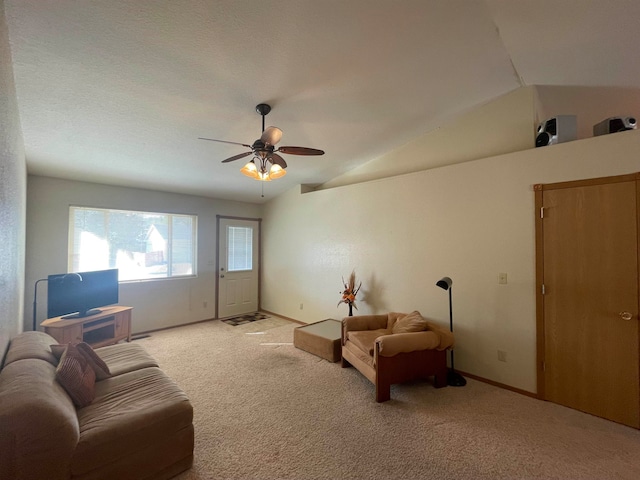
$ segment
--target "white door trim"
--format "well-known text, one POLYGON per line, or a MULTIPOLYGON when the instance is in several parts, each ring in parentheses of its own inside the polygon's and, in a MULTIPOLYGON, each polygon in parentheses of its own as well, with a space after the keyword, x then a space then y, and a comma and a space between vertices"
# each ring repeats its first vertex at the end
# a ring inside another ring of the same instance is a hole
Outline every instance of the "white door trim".
POLYGON ((257 300, 257 309, 260 310, 261 306, 261 274, 262 270, 261 225, 262 219, 260 218, 243 217, 235 216, 216 215, 216 250, 215 254, 216 262, 216 287, 215 317, 216 319, 220 318, 220 311, 219 307, 220 303, 220 289, 221 261, 220 256, 221 236, 223 233, 220 228, 221 220, 235 220, 253 222, 257 222, 257 231, 258 237, 257 241, 258 247, 257 255, 258 259, 258 277, 257 300))

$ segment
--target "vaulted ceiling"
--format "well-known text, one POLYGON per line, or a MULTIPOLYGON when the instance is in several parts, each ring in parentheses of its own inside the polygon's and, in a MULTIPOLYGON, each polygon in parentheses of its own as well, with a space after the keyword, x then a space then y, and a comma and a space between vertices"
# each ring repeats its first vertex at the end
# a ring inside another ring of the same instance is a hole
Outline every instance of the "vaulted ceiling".
POLYGON ((522 86, 539 85, 640 88, 640 71, 635 36, 640 26, 640 3, 635 0, 211 0, 94 0, 5 0, 17 95, 29 172, 35 174, 261 203, 299 184, 321 184, 399 147, 463 113, 522 86), (248 150, 242 146, 197 140, 206 137, 250 144, 261 135, 261 120, 254 107, 263 101, 274 107, 265 122, 283 129, 282 144, 319 148, 327 152, 321 157, 283 155, 289 165, 287 176, 264 185, 264 198, 260 197, 261 185, 238 172, 246 160, 223 164, 221 160, 248 150))

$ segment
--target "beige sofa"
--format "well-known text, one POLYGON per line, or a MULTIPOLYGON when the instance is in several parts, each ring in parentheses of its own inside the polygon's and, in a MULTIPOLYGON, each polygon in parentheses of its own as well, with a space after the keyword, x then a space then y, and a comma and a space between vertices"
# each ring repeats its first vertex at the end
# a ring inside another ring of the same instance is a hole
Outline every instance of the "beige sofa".
POLYGON ((390 385, 413 380, 434 377, 434 387, 439 388, 447 385, 446 349, 453 347, 454 338, 451 332, 424 318, 417 311, 410 314, 393 312, 382 315, 366 315, 347 317, 342 320, 342 368, 353 366, 375 385, 376 402, 383 402, 390 399, 390 385))
POLYGON ((108 366, 112 376, 95 383, 95 398, 88 406, 77 409, 66 391, 56 380, 57 359, 49 347, 58 341, 43 332, 25 332, 12 339, 0 375, 0 478, 17 480, 98 479, 168 479, 191 466, 193 458, 194 433, 192 421, 193 414, 192 405, 183 391, 159 368, 156 362, 140 345, 133 343, 118 344, 94 350, 108 366))

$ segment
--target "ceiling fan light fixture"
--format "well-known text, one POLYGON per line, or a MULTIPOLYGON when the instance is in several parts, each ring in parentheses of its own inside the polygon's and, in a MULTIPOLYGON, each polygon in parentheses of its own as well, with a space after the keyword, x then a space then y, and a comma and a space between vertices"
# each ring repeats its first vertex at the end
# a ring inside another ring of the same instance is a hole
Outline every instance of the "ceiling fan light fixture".
POLYGON ((244 166, 240 171, 246 176, 259 181, 271 181, 282 177, 286 174, 286 170, 279 165, 275 164, 271 164, 270 169, 269 166, 270 162, 266 160, 264 161, 260 161, 260 167, 258 167, 253 159, 244 166))
POLYGON ((251 160, 239 171, 246 176, 257 180, 259 179, 259 175, 257 167, 253 161, 254 160, 251 160))
POLYGON ((273 180, 280 178, 286 175, 286 170, 279 165, 275 164, 273 164, 270 169, 269 174, 270 179, 273 180))
POLYGON ((222 161, 224 163, 235 161, 253 154, 252 159, 240 170, 243 175, 259 181, 270 181, 286 176, 287 163, 279 153, 298 155, 323 155, 325 151, 308 147, 286 146, 276 149, 275 145, 281 140, 283 132, 280 128, 273 126, 265 127, 265 116, 270 112, 271 108, 269 104, 260 104, 256 106, 256 112, 262 116, 262 136, 251 145, 235 142, 199 137, 199 139, 243 146, 250 149, 250 151, 235 155, 222 161))

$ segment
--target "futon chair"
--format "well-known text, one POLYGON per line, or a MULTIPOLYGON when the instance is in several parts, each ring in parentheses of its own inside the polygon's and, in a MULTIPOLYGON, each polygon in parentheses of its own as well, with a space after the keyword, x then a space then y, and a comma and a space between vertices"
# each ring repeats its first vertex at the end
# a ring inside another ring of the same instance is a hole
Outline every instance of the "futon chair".
POLYGON ((383 402, 390 399, 390 385, 434 376, 434 387, 439 388, 447 385, 446 349, 453 347, 454 338, 451 332, 422 317, 418 311, 408 314, 393 312, 382 315, 367 315, 347 317, 342 320, 342 332, 341 336, 342 354, 341 367, 353 366, 375 385, 376 401, 383 402))

